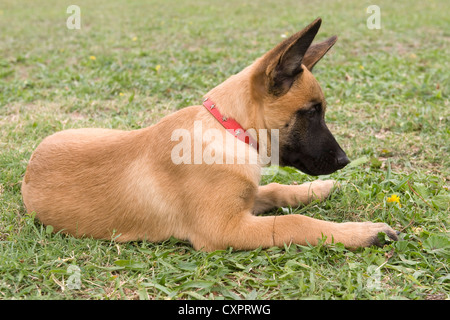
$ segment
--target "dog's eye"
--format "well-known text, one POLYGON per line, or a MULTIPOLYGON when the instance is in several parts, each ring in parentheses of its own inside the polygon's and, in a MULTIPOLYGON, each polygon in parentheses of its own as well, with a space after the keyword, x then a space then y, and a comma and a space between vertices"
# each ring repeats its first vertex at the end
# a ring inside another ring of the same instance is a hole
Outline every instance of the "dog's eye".
POLYGON ((307 110, 306 114, 309 116, 314 116, 320 113, 321 109, 321 104, 319 103, 320 104, 316 104, 312 106, 312 107, 307 110))
POLYGON ((297 111, 298 116, 305 117, 313 118, 320 114, 321 114, 322 108, 322 107, 321 103, 317 103, 306 109, 301 109, 297 111))

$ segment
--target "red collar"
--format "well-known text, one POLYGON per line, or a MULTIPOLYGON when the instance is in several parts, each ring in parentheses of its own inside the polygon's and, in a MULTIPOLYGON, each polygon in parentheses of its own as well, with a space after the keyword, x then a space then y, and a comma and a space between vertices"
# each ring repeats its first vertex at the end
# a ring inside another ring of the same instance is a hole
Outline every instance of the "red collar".
POLYGON ((258 151, 258 144, 247 132, 238 122, 231 118, 227 118, 223 116, 217 108, 214 102, 207 97, 203 102, 203 106, 220 122, 225 129, 226 129, 237 138, 253 147, 258 151))

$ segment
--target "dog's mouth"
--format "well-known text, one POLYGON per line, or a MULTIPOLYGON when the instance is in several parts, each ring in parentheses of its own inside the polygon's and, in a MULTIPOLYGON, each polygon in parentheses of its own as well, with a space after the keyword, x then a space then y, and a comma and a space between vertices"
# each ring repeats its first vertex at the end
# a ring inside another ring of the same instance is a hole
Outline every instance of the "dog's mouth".
POLYGON ((280 164, 294 167, 307 174, 315 176, 322 175, 327 175, 332 173, 345 167, 350 161, 326 125, 322 114, 317 114, 315 118, 311 119, 301 113, 297 115, 295 123, 290 130, 288 130, 280 141, 284 142, 280 145, 280 164))
POLYGON ((341 151, 337 153, 330 151, 325 153, 318 157, 312 157, 302 153, 296 152, 290 152, 288 151, 282 154, 280 161, 280 165, 285 166, 290 166, 294 167, 298 169, 306 174, 314 176, 323 175, 327 175, 335 172, 345 167, 350 161, 346 155, 342 150, 338 150, 341 151))

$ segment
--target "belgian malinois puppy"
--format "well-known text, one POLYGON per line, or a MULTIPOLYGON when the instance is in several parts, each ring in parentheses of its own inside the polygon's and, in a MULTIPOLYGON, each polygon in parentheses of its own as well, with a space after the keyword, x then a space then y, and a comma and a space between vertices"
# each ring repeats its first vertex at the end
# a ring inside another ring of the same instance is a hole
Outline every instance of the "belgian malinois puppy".
POLYGON ((329 174, 346 166, 350 162, 324 122, 326 103, 322 91, 311 70, 337 40, 335 36, 311 46, 322 20, 318 18, 306 28, 286 39, 246 68, 207 93, 204 105, 188 107, 166 117, 151 127, 133 131, 101 129, 78 129, 62 131, 46 138, 37 148, 30 159, 22 185, 23 199, 28 212, 34 212, 41 222, 67 234, 120 241, 144 240, 156 242, 173 237, 189 240, 196 249, 213 250, 231 247, 238 249, 254 249, 260 247, 282 246, 290 243, 315 245, 325 237, 327 242, 340 242, 350 248, 378 244, 378 233, 383 232, 393 239, 397 239, 397 233, 384 223, 359 222, 333 223, 295 214, 277 216, 257 215, 276 207, 304 205, 313 199, 322 199, 328 196, 335 184, 333 180, 319 181, 297 185, 282 185, 275 183, 259 186, 262 164, 260 154, 264 151, 272 159, 278 157, 280 165, 292 166, 310 175, 329 174), (222 161, 206 161, 205 154, 222 161))

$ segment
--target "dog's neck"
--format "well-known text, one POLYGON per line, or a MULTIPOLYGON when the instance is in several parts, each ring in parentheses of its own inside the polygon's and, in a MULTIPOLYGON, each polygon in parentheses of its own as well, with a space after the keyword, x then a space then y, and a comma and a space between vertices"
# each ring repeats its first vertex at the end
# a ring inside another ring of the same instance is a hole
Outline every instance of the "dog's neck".
POLYGON ((212 100, 223 116, 235 119, 245 130, 252 129, 258 130, 265 128, 263 113, 259 104, 254 98, 253 95, 254 87, 252 83, 253 65, 251 65, 239 73, 232 76, 209 92, 204 96, 212 100))
POLYGON ((258 59, 252 64, 237 74, 232 76, 209 92, 205 97, 211 99, 215 104, 222 115, 226 117, 230 117, 237 121, 245 130, 253 129, 256 134, 253 138, 257 140, 259 145, 259 150, 270 156, 271 152, 270 128, 266 125, 264 114, 264 107, 262 97, 265 88, 263 83, 261 83, 262 75, 265 69, 261 69, 261 59, 258 59), (267 136, 262 140, 260 134, 267 136), (265 131, 260 131, 260 129, 269 129, 265 131))

